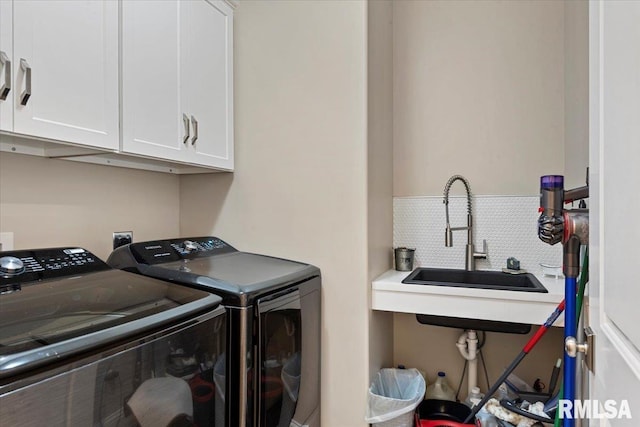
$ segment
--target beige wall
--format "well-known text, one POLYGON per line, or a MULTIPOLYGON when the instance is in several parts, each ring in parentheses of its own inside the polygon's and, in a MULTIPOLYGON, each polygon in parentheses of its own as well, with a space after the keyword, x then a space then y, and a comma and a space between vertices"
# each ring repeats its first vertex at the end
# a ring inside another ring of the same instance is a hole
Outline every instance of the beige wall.
POLYGON ((242 2, 235 12, 235 102, 236 172, 232 175, 185 176, 181 181, 181 235, 214 233, 239 248, 313 263, 321 268, 323 277, 322 419, 324 426, 363 426, 366 395, 369 380, 368 353, 369 292, 367 246, 367 81, 366 42, 367 8, 364 2, 293 1, 242 2))
POLYGON ((179 231, 179 178, 173 175, 87 164, 0 152, 0 231, 14 233, 14 245, 16 249, 61 246, 83 246, 105 260, 112 248, 112 231, 133 230, 135 240, 177 236, 179 231))
MULTIPOLYGON (((393 219, 392 204, 393 178, 393 165, 392 161, 393 149, 393 96, 392 27, 392 1, 375 1, 368 3, 368 172, 368 263, 368 281, 372 281, 376 276, 391 268, 391 252, 393 219)), ((391 313, 371 310, 370 314, 369 327, 369 361, 370 377, 374 376, 380 368, 392 366, 393 360, 393 318, 391 313)), ((368 301, 371 301, 369 287, 368 301)))
POLYGON ((564 168, 564 2, 522 1, 514 2, 492 1, 473 2, 463 1, 395 1, 394 8, 394 196, 440 195, 448 176, 460 173, 469 179, 474 194, 505 194, 530 195, 539 192, 539 176, 552 173, 562 173, 564 168))

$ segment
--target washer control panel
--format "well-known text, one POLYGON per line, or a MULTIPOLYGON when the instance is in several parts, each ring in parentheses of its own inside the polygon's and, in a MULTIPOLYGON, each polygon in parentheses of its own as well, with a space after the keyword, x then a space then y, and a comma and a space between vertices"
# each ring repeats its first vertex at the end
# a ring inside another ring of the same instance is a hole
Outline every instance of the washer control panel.
POLYGON ((217 237, 207 236, 205 237, 195 237, 144 242, 134 243, 130 245, 130 249, 138 261, 150 265, 181 260, 213 256, 236 251, 237 250, 217 237))
POLYGON ((24 250, 0 252, 0 293, 2 293, 2 287, 18 283, 24 283, 59 277, 75 275, 110 269, 105 263, 90 252, 82 248, 59 248, 24 250))

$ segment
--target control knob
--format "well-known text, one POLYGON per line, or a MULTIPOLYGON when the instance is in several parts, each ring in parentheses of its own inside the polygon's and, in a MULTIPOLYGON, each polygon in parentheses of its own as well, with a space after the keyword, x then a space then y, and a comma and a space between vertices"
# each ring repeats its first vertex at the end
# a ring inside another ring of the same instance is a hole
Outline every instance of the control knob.
POLYGON ((24 272, 25 268, 23 263, 18 257, 7 256, 0 258, 0 272, 4 275, 9 276, 18 275, 24 272))
POLYGON ((189 253, 193 251, 197 251, 198 249, 198 247, 196 243, 192 241, 186 240, 183 244, 184 249, 189 253))

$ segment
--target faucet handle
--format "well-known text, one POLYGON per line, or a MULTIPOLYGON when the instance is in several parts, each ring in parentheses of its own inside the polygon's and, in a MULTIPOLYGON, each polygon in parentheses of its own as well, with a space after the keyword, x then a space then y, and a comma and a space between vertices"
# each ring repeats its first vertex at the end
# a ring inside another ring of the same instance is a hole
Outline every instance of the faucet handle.
POLYGON ((483 251, 481 252, 474 252, 473 256, 476 258, 486 259, 488 255, 488 248, 486 239, 483 239, 483 251))

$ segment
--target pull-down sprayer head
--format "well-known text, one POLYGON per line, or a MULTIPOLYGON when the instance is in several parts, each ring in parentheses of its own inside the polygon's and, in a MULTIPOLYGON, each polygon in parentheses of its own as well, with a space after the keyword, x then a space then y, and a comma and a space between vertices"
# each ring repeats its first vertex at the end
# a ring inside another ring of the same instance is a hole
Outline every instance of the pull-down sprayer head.
POLYGON ((453 246, 452 237, 452 232, 451 228, 449 224, 447 224, 445 232, 445 246, 447 247, 451 247, 453 246))

